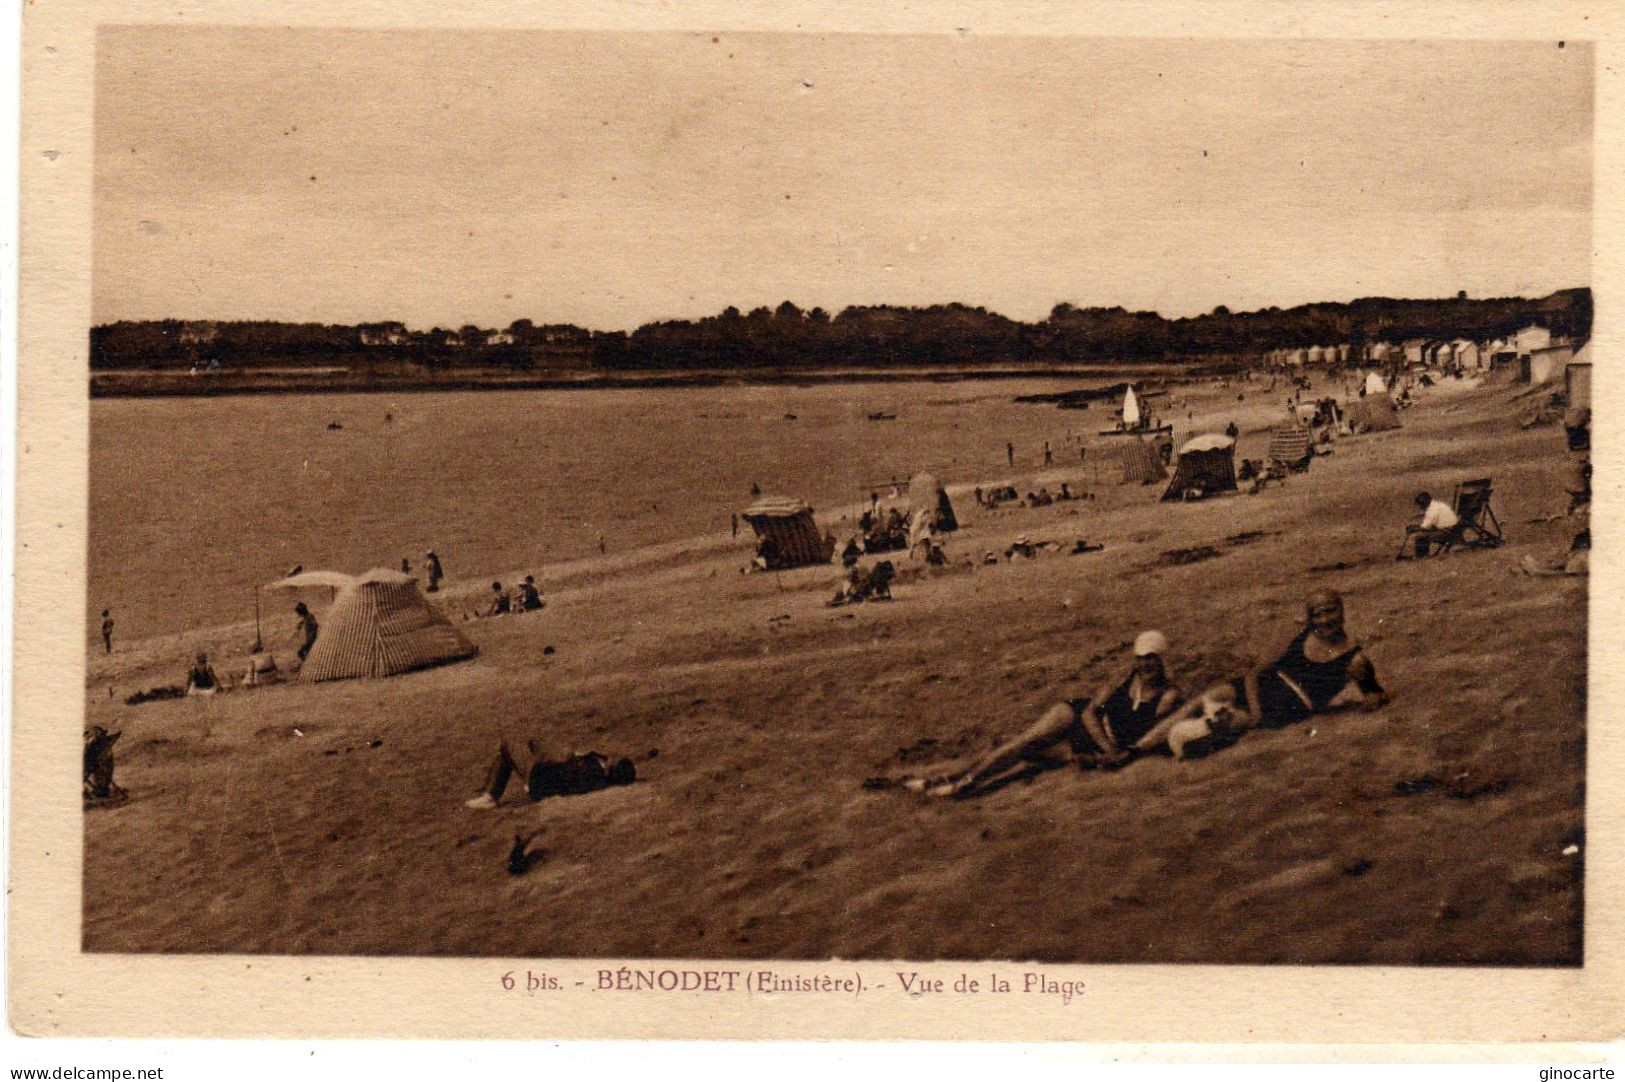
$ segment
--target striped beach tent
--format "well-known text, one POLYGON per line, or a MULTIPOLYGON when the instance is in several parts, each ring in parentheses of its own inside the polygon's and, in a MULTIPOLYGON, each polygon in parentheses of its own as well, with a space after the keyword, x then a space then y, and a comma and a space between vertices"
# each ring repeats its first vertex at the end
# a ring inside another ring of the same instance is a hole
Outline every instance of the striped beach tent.
POLYGON ((765 497, 744 510, 740 515, 754 528, 767 559, 767 567, 771 570, 828 562, 834 546, 826 543, 818 531, 811 506, 798 499, 779 497, 765 497))
POLYGON ((1292 470, 1300 470, 1307 467, 1312 456, 1312 437, 1310 428, 1289 424, 1275 429, 1272 433, 1267 453, 1268 460, 1282 464, 1292 470))
POLYGON ((391 569, 375 569, 337 586, 333 603, 324 615, 315 644, 300 670, 299 680, 309 682, 359 677, 384 677, 472 656, 477 648, 422 596, 413 577, 391 569))
POLYGON ((1194 437, 1181 447, 1174 476, 1162 497, 1162 501, 1173 501, 1191 498, 1192 494, 1207 496, 1220 492, 1237 490, 1234 462, 1234 440, 1218 433, 1194 437))
POLYGON ((1168 475, 1158 448, 1154 443, 1138 439, 1123 440, 1120 446, 1123 473, 1122 484, 1150 484, 1165 480, 1168 475))

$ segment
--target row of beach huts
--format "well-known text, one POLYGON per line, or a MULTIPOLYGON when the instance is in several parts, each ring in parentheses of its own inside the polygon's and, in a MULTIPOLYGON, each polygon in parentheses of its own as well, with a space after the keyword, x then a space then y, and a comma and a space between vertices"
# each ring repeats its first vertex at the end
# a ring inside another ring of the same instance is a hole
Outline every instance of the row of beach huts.
POLYGON ((1589 404, 1591 356, 1589 340, 1576 340, 1552 334, 1549 328, 1532 324, 1506 337, 1481 341, 1466 338, 1444 339, 1415 338, 1397 342, 1379 341, 1354 345, 1348 343, 1276 349, 1264 354, 1268 365, 1287 368, 1320 365, 1351 364, 1386 369, 1421 367, 1469 375, 1503 372, 1512 380, 1529 384, 1564 383, 1569 401, 1589 404))

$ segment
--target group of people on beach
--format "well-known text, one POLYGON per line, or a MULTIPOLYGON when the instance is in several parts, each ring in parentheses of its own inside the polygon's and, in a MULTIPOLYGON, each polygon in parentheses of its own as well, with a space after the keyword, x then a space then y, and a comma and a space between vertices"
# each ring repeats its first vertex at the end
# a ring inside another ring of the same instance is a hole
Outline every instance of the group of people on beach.
POLYGON ((932 795, 962 800, 1038 770, 1073 763, 1083 768, 1115 769, 1141 756, 1165 751, 1177 758, 1193 757, 1234 741, 1251 728, 1293 725, 1356 698, 1371 711, 1389 702, 1370 659, 1346 629, 1343 597, 1334 590, 1320 589, 1308 596, 1303 623, 1286 642, 1264 653, 1257 667, 1211 686, 1194 698, 1187 698, 1175 680, 1169 660, 1170 642, 1163 632, 1149 629, 1136 636, 1130 670, 1105 682, 1089 696, 1065 700, 1047 709, 1030 728, 971 763, 946 763, 903 780, 904 787, 932 795))
POLYGON ((495 617, 517 612, 525 612, 538 611, 545 606, 540 590, 533 575, 527 574, 522 584, 511 594, 499 580, 492 583, 492 600, 484 616, 495 617))

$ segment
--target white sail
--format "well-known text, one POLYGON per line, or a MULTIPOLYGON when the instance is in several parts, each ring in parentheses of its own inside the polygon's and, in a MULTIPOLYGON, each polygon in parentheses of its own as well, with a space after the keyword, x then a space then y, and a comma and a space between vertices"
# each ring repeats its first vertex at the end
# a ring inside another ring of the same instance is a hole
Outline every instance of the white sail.
POLYGON ((1122 419, 1125 428, 1137 428, 1141 421, 1141 414, 1138 402, 1131 384, 1126 390, 1122 410, 1122 419))

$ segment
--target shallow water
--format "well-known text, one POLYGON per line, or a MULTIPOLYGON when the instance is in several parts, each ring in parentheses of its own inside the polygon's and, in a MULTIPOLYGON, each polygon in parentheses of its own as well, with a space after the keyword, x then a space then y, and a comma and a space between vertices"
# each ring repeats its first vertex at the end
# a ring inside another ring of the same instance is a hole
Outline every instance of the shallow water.
POLYGON ((112 605, 119 639, 129 640, 251 618, 254 588, 295 566, 355 571, 410 559, 415 570, 433 545, 452 579, 482 577, 593 555, 601 533, 608 552, 727 530, 757 483, 765 494, 796 495, 824 508, 858 502, 874 485, 929 469, 949 485, 1007 473, 1005 443, 1016 444, 1016 475, 1041 467, 1043 441, 1051 441, 1058 464, 1077 461, 1077 442, 1108 422, 1109 410, 1070 411, 1012 401, 1016 397, 1112 382, 1036 378, 1016 380, 601 390, 352 394, 96 400, 91 403, 89 614, 112 605), (899 415, 895 421, 867 421, 878 410, 899 415))

